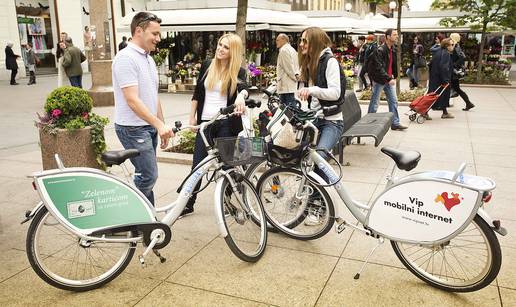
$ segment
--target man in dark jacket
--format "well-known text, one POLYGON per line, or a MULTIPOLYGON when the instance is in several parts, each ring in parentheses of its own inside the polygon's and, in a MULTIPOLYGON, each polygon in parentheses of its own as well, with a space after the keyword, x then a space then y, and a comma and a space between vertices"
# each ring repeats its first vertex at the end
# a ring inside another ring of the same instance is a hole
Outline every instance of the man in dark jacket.
POLYGON ((69 37, 65 41, 66 50, 65 48, 64 53, 64 58, 62 64, 69 79, 72 86, 82 88, 82 76, 83 72, 81 64, 83 62, 86 60, 85 56, 77 47, 73 46, 72 41, 69 37))
POLYGON ((367 64, 368 74, 373 81, 372 90, 372 94, 368 110, 368 113, 376 113, 378 106, 381 90, 385 92, 388 103, 389 112, 393 113, 391 129, 394 130, 403 130, 408 128, 400 124, 397 106, 396 88, 395 87, 398 74, 397 67, 397 60, 395 44, 397 40, 398 36, 397 30, 389 29, 385 31, 385 43, 376 50, 368 57, 367 64))
POLYGON ((18 66, 16 60, 21 56, 14 54, 14 53, 12 49, 13 43, 8 42, 7 45, 5 49, 6 67, 7 70, 11 70, 11 77, 10 84, 13 85, 18 85, 18 84, 15 79, 18 71, 18 66))

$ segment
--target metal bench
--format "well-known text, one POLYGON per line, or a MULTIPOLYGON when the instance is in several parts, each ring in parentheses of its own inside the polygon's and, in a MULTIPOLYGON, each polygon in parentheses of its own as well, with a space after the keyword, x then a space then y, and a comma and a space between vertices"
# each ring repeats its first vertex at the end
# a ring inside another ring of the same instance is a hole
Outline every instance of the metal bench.
POLYGON ((343 105, 343 112, 344 131, 337 145, 336 145, 339 156, 339 162, 343 164, 343 153, 345 145, 350 145, 353 139, 357 138, 358 143, 360 143, 360 138, 365 137, 371 137, 375 139, 375 148, 381 143, 385 135, 389 130, 391 126, 393 114, 391 112, 377 113, 369 113, 362 117, 362 112, 354 91, 347 91, 345 95, 345 101, 343 105))

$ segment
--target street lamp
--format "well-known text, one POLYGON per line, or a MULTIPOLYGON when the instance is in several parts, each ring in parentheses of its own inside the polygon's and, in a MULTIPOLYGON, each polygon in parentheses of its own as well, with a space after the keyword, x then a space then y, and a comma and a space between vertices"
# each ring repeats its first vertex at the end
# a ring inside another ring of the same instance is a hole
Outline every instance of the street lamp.
POLYGON ((348 2, 348 3, 345 4, 345 9, 348 13, 352 8, 352 4, 348 2))
POLYGON ((396 10, 397 5, 396 1, 392 1, 389 3, 389 7, 391 11, 390 17, 392 18, 394 13, 395 8, 396 10))

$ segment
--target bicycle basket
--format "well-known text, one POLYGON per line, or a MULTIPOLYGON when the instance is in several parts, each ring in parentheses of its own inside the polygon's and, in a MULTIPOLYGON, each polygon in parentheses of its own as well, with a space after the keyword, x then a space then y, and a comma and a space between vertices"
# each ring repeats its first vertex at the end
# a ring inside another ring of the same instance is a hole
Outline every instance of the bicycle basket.
POLYGON ((232 166, 244 165, 256 163, 266 159, 265 146, 263 138, 253 137, 224 137, 215 139, 215 147, 218 151, 221 160, 226 164, 232 166))

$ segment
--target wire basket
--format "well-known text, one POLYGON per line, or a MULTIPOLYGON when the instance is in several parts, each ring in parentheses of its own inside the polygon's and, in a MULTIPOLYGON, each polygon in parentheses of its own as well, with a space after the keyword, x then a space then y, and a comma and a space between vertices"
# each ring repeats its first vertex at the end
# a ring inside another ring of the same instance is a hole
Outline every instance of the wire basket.
POLYGON ((266 159, 266 150, 263 138, 253 137, 224 137, 215 139, 215 147, 218 151, 221 160, 226 164, 231 166, 246 165, 256 163, 266 159))

